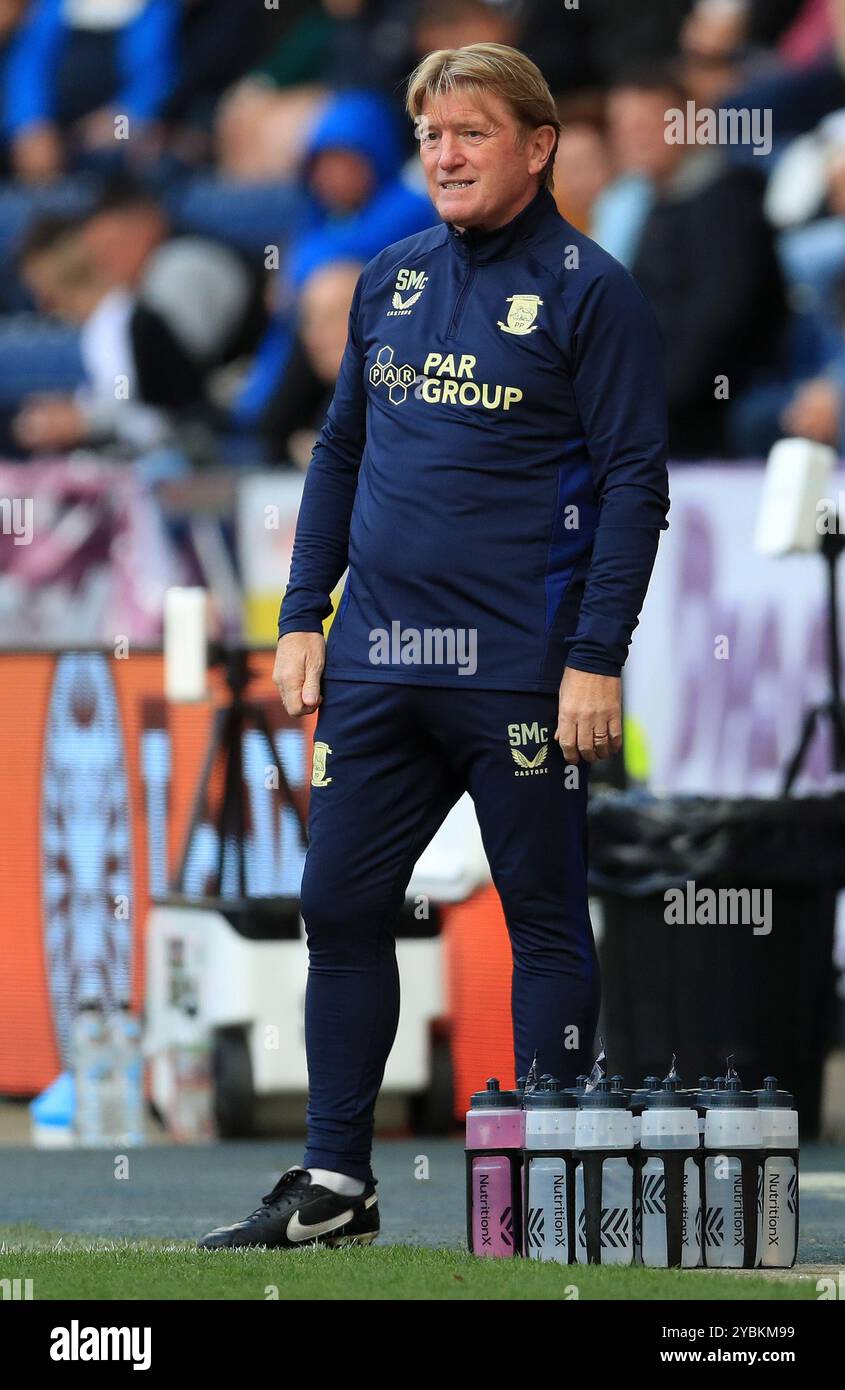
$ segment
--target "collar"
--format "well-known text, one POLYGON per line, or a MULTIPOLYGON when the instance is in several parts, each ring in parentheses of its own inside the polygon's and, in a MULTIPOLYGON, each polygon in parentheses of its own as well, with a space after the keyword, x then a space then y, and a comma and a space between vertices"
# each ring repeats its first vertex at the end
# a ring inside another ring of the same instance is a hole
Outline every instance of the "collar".
POLYGON ((482 263, 506 258, 528 240, 543 220, 553 210, 557 216, 557 206, 553 195, 545 186, 541 186, 534 198, 509 222, 493 230, 483 231, 471 227, 460 233, 453 223, 445 223, 450 244, 458 256, 482 263))

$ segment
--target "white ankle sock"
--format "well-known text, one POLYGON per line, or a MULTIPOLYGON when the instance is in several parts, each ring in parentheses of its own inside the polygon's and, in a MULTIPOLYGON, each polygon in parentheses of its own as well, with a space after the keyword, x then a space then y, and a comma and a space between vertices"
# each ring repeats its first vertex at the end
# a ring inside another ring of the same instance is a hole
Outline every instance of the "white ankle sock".
POLYGON ((321 1185, 340 1196, 359 1196, 363 1193, 365 1186, 364 1182, 344 1174, 318 1168, 308 1168, 313 1183, 321 1185))

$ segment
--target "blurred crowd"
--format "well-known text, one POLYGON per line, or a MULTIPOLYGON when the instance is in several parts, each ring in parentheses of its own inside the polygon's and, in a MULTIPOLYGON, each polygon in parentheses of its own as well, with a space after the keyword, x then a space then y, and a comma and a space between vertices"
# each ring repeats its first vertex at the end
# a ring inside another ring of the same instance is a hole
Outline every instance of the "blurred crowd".
POLYGON ((412 127, 403 114, 403 80, 426 51, 484 40, 517 45, 538 62, 556 97, 563 125, 553 189, 561 213, 626 264, 654 306, 665 338, 673 457, 760 458, 782 434, 800 434, 838 446, 845 433, 845 0, 275 0, 0 0, 0 454, 23 461, 86 447, 120 459, 162 454, 191 466, 216 461, 306 468, 339 371, 352 292, 361 267, 381 249, 437 220, 424 189, 412 127), (695 141, 697 115, 753 110, 767 139, 695 141), (684 113, 690 140, 667 140, 667 111, 684 113))

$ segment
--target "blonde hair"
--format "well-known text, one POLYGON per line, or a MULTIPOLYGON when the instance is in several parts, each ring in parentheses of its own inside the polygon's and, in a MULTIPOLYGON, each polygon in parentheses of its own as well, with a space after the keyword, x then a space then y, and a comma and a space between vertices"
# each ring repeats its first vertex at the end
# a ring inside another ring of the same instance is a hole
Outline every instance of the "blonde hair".
POLYGON ((537 65, 519 50, 504 44, 490 42, 472 44, 456 49, 439 49, 425 56, 409 78, 406 101, 407 114, 415 121, 421 114, 426 100, 434 101, 457 88, 466 88, 478 94, 479 99, 492 92, 507 104, 522 127, 532 131, 543 125, 553 126, 555 133, 554 145, 541 175, 541 183, 551 190, 554 186, 554 163, 561 130, 561 124, 555 103, 547 83, 537 65))

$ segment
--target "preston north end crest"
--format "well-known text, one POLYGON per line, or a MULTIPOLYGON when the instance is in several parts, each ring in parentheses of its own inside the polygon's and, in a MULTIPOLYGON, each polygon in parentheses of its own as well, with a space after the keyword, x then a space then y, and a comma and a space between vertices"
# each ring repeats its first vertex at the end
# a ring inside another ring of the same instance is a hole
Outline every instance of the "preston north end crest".
POLYGON ((536 294, 516 294, 509 297, 507 301, 509 308, 506 323, 498 320, 498 327, 504 332, 523 336, 535 331, 539 325, 535 322, 539 306, 544 303, 536 294))
POLYGON ((315 787, 323 787, 331 784, 332 778, 326 776, 327 757, 333 752, 325 741, 315 741, 313 747, 313 756, 311 785, 315 787))

